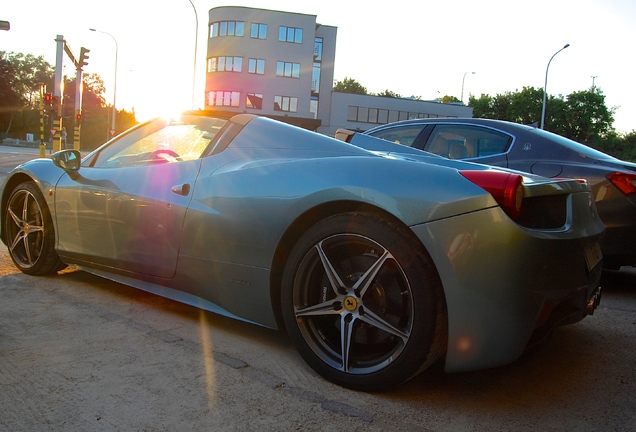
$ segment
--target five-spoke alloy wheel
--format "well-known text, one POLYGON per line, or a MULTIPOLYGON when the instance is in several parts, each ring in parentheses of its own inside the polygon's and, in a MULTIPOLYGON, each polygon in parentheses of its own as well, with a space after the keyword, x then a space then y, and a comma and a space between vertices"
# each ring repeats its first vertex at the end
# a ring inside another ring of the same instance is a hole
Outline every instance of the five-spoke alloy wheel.
POLYGON ((41 192, 33 182, 25 182, 15 187, 8 200, 4 217, 4 237, 8 247, 9 253, 16 266, 24 273, 35 275, 39 275, 52 273, 64 267, 54 249, 54 235, 53 226, 50 214, 41 192))
POLYGON ((361 213, 348 213, 326 219, 316 224, 303 235, 291 252, 283 277, 282 307, 285 324, 292 339, 303 357, 316 371, 330 380, 344 386, 362 390, 380 390, 390 388, 407 380, 436 360, 444 343, 445 313, 441 284, 430 257, 407 229, 390 223, 382 218, 361 213))

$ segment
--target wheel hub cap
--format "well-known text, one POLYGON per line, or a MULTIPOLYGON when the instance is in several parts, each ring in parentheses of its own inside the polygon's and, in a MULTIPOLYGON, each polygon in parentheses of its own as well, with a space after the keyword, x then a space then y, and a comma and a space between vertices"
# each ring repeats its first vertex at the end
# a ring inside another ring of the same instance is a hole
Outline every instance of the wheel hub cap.
POLYGON ((356 298, 351 296, 347 296, 344 301, 344 307, 349 311, 354 311, 357 307, 357 302, 356 298))

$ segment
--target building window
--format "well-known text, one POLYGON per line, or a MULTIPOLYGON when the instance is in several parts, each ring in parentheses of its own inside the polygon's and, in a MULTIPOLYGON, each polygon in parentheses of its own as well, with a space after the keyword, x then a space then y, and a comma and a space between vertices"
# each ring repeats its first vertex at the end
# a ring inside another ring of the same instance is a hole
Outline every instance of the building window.
POLYGON ((347 121, 351 121, 352 122, 357 121, 357 106, 350 106, 348 107, 347 116, 347 121))
POLYGON ((246 107, 249 108, 258 109, 262 109, 263 95, 261 94, 251 93, 247 93, 246 96, 246 107))
POLYGON ((369 109, 368 118, 368 122, 371 123, 378 123, 378 109, 372 108, 369 109))
POLYGON ((318 118, 319 101, 317 96, 312 96, 310 100, 310 112, 315 120, 316 119, 318 118))
POLYGON ((266 39, 267 33, 267 24, 257 23, 252 23, 251 25, 250 36, 251 38, 262 39, 266 39))
POLYGON ((212 57, 208 59, 208 67, 207 69, 208 73, 219 72, 242 72, 242 57, 212 57))
POLYGON ((238 107, 240 100, 240 93, 233 91, 212 91, 208 93, 208 106, 223 106, 238 107))
POLYGON ((285 62, 279 61, 277 62, 276 75, 278 76, 285 77, 300 78, 300 64, 298 63, 285 62))
POLYGON ((438 117, 431 114, 423 113, 392 110, 374 108, 355 106, 349 106, 347 113, 347 121, 377 124, 384 124, 402 120, 421 118, 438 117))
POLYGON ((210 38, 229 36, 233 36, 242 37, 244 34, 244 21, 218 21, 220 22, 215 22, 210 25, 210 38))
POLYGON ((312 75, 311 88, 312 94, 316 95, 319 94, 320 90, 321 64, 319 63, 314 63, 312 71, 312 75))
POLYGON ((314 48, 314 61, 320 62, 322 61, 323 43, 323 38, 319 37, 315 37, 314 48))
POLYGON ((360 122, 368 122, 369 108, 365 107, 358 107, 358 116, 357 121, 360 122))
POLYGON ((301 28, 296 28, 283 26, 279 26, 279 41, 283 42, 298 43, 298 44, 302 43, 302 34, 303 32, 301 28))
POLYGON ((277 111, 293 112, 297 112, 298 104, 298 98, 294 97, 284 96, 275 96, 274 101, 274 110, 277 111))
POLYGON ((265 60, 263 59, 256 59, 250 58, 248 61, 248 73, 255 74, 264 74, 265 66, 265 60))

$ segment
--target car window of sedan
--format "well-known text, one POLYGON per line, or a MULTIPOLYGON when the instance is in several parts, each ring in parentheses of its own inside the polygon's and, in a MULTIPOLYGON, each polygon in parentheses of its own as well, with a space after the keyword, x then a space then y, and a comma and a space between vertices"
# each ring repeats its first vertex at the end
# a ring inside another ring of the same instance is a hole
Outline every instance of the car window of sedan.
POLYGON ((489 128, 477 126, 454 124, 445 124, 441 125, 437 125, 431 134, 424 148, 425 151, 453 159, 458 159, 475 158, 494 155, 506 152, 510 146, 512 139, 510 135, 489 128))
POLYGON ((416 124, 400 127, 391 127, 373 132, 369 135, 379 138, 407 146, 412 146, 416 139, 425 127, 425 124, 416 124))

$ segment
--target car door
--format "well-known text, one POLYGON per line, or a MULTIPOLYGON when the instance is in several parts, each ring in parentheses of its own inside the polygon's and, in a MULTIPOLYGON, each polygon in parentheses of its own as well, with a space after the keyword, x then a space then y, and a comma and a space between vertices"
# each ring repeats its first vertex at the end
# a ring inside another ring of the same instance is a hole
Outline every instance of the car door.
POLYGON ((83 261, 159 277, 171 277, 175 270, 183 220, 190 198, 188 191, 195 180, 200 160, 186 162, 145 167, 130 167, 115 169, 83 167, 75 178, 65 175, 58 183, 55 193, 55 201, 60 255, 68 255, 83 261))
POLYGON ((507 154, 513 142, 513 137, 506 133, 485 126, 455 123, 437 124, 430 134, 423 149, 429 152, 453 159, 464 159, 495 166, 508 167, 508 161, 507 154))
POLYGON ((64 175, 55 187, 55 208, 59 254, 72 262, 103 266, 167 279, 175 274, 183 223, 201 163, 200 155, 210 141, 202 131, 191 125, 180 129, 150 125, 128 135, 89 158, 77 172, 64 175))

